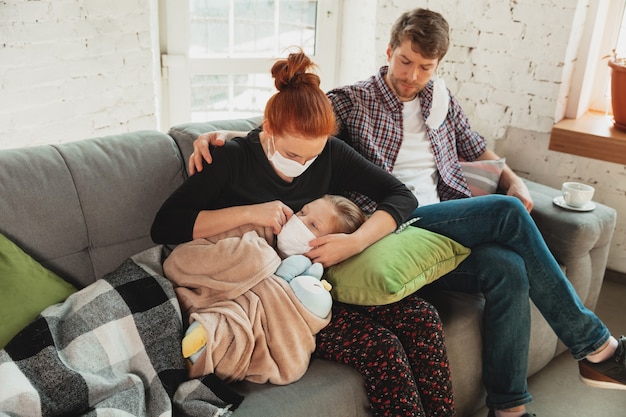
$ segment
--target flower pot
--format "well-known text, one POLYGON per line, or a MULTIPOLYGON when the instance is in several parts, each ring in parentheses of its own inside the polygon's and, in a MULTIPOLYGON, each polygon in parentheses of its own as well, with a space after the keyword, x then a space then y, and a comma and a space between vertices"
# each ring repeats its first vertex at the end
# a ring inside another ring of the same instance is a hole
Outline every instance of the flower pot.
POLYGON ((611 97, 614 120, 614 125, 618 130, 626 131, 626 60, 622 58, 618 59, 610 59, 608 63, 612 70, 611 73, 611 97))

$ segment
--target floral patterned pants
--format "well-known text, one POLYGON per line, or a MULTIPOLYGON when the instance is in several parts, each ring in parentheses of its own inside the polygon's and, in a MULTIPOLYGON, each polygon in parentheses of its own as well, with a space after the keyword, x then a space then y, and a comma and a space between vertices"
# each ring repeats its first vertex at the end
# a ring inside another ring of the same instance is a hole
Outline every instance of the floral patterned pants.
POLYGON ((445 347, 442 324, 437 311, 431 304, 414 294, 396 303, 380 306, 356 306, 334 302, 332 321, 318 334, 316 356, 348 365, 358 370, 364 378, 373 415, 377 417, 399 417, 404 416, 437 417, 454 415, 454 408, 449 365, 445 347))

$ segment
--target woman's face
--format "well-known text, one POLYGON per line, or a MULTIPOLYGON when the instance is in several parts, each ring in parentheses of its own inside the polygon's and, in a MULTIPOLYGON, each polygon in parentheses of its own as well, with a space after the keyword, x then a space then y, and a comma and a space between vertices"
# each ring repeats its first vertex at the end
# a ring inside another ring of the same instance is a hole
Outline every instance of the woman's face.
POLYGON ((296 214, 300 219, 315 236, 318 237, 337 232, 337 218, 338 214, 335 209, 334 205, 329 201, 323 198, 319 198, 303 206, 296 214))
POLYGON ((386 82, 399 98, 402 101, 412 101, 416 96, 427 84, 435 73, 439 62, 439 59, 428 59, 424 57, 418 52, 413 51, 411 40, 407 39, 402 42, 399 47, 392 50, 390 45, 387 50, 387 59, 389 67, 386 78, 386 82))
POLYGON ((274 136, 274 145, 276 150, 284 157, 297 162, 302 165, 318 156, 323 150, 329 137, 321 137, 307 138, 300 136, 296 136, 292 134, 286 134, 281 136, 274 136))
POLYGON ((323 150, 328 139, 328 136, 316 137, 308 137, 300 136, 296 134, 286 133, 279 135, 274 135, 267 122, 264 123, 264 130, 261 137, 262 144, 266 150, 268 158, 275 172, 285 181, 290 182, 296 177, 305 172, 313 161, 323 150), (277 152, 282 158, 274 156, 277 152), (280 159, 286 159, 287 165, 280 159))

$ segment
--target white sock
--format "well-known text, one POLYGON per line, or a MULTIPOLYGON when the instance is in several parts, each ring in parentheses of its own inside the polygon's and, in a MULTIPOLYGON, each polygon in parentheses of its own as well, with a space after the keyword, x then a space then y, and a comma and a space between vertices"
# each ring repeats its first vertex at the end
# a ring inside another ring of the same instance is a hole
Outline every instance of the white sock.
POLYGON ((498 417, 519 417, 523 416, 526 412, 526 410, 518 411, 495 410, 495 416, 498 417))
POLYGON ((618 345, 618 341, 612 336, 611 336, 608 344, 605 348, 598 352, 593 354, 588 355, 586 358, 589 362, 595 363, 599 363, 609 359, 613 356, 616 350, 618 345))

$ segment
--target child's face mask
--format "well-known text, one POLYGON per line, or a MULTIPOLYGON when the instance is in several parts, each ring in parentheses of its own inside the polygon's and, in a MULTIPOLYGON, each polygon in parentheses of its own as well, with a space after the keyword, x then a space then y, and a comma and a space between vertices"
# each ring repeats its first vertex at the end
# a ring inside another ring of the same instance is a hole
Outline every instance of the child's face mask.
POLYGON ((307 227, 297 215, 293 215, 289 220, 282 228, 281 232, 277 236, 277 245, 278 249, 282 255, 287 256, 305 253, 312 249, 309 245, 310 241, 316 238, 316 237, 307 227))

